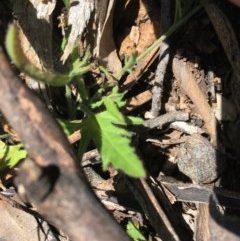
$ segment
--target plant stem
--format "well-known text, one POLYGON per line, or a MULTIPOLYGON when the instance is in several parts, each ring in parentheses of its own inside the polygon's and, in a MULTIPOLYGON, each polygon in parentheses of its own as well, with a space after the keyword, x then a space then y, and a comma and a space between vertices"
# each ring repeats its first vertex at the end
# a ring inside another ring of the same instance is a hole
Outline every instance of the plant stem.
POLYGON ((188 20, 197 12, 203 7, 202 4, 200 4, 190 12, 183 18, 169 28, 169 30, 164 34, 149 47, 142 53, 136 58, 136 62, 140 61, 141 60, 150 52, 155 48, 159 46, 161 42, 165 40, 168 37, 174 32, 188 20))

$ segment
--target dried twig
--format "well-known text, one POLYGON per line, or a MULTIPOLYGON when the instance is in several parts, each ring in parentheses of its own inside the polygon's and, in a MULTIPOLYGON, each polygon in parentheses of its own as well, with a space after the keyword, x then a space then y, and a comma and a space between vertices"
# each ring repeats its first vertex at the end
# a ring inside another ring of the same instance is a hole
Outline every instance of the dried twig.
MULTIPOLYGON (((167 41, 163 41, 160 46, 160 50, 159 63, 156 70, 155 74, 155 78, 154 85, 152 92, 153 93, 152 100, 152 104, 150 113, 153 117, 157 117, 162 106, 162 102, 163 82, 165 78, 166 74, 166 70, 169 62, 169 45, 167 41)), ((171 1, 166 0, 162 0, 161 3, 161 15, 160 13, 163 31, 166 32, 171 26, 171 1)))
POLYGON ((153 50, 141 60, 138 62, 133 73, 129 74, 121 87, 121 91, 125 91, 126 92, 131 89, 131 88, 139 79, 142 75, 151 65, 158 56, 159 52, 159 47, 157 47, 153 50))
POLYGON ((145 180, 144 179, 138 180, 134 179, 126 178, 127 185, 133 193, 136 198, 141 206, 143 210, 149 219, 156 232, 158 233, 163 241, 175 241, 180 240, 178 235, 176 232, 175 228, 169 220, 165 212, 159 204, 157 200, 152 191, 145 180))
POLYGON ((216 128, 216 119, 212 110, 208 103, 204 94, 203 94, 195 80, 194 76, 191 71, 191 67, 184 59, 179 56, 175 56, 173 60, 173 72, 175 76, 175 77, 180 83, 181 88, 182 88, 189 98, 191 99, 198 110, 205 123, 206 128, 211 137, 213 145, 216 146, 217 141, 216 128))
POLYGON ((240 193, 226 190, 222 188, 214 187, 211 185, 201 185, 189 183, 184 183, 172 178, 161 176, 159 180, 163 186, 164 186, 169 190, 172 195, 174 195, 176 200, 182 202, 202 203, 209 204, 211 200, 210 199, 213 194, 218 198, 216 199, 218 199, 216 204, 219 205, 231 208, 239 209, 240 207, 240 193))
POLYGON ((144 126, 149 128, 151 129, 156 127, 158 128, 162 128, 163 125, 171 122, 178 121, 185 121, 189 120, 189 114, 187 112, 179 111, 173 111, 160 116, 153 119, 146 120, 144 123, 144 126))
POLYGON ((189 123, 182 121, 175 121, 173 122, 168 126, 171 128, 182 132, 190 135, 197 134, 201 134, 205 132, 199 127, 189 123))
POLYGON ((139 94, 138 95, 128 99, 127 102, 127 104, 124 110, 125 113, 132 111, 137 108, 146 103, 152 98, 152 94, 151 91, 147 90, 139 94))

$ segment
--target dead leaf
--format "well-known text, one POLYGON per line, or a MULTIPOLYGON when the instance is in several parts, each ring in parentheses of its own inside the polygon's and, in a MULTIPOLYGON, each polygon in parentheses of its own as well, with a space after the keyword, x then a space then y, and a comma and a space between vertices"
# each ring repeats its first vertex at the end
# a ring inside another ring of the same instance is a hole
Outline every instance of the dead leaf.
POLYGON ((127 105, 125 109, 125 112, 129 112, 132 111, 137 108, 148 102, 152 97, 152 95, 151 91, 147 90, 127 100, 127 105))

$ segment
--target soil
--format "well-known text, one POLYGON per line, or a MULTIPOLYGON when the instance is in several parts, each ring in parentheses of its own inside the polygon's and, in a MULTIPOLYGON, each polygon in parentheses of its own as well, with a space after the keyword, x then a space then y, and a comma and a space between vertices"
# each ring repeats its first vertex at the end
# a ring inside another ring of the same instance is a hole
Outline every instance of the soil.
MULTIPOLYGON (((240 147, 239 102, 240 78, 238 70, 239 56, 238 48, 240 39, 240 9, 227 1, 215 1, 215 7, 221 11, 214 22, 206 8, 202 8, 165 40, 167 51, 162 53, 161 46, 154 49, 136 64, 132 72, 124 75, 118 82, 121 91, 125 93, 127 105, 123 110, 123 114, 129 114, 143 118, 145 123, 140 129, 130 129, 136 134, 132 142, 146 169, 149 176, 145 179, 136 180, 126 176, 111 167, 106 171, 102 170, 99 155, 92 144, 84 155, 82 163, 86 176, 97 196, 120 224, 126 229, 127 221, 131 220, 147 240, 240 240, 240 233, 236 225, 240 223, 240 147), (226 25, 227 33, 219 33, 217 22, 220 15, 229 21, 226 25), (162 62, 165 53, 168 57, 165 66, 159 67, 162 62), (228 46, 224 45, 224 39, 229 39, 228 46)), ((139 55, 155 42, 169 27, 167 22, 174 23, 174 4, 170 4, 167 20, 161 17, 163 1, 139 0, 123 0, 117 2, 114 8, 112 24, 113 32, 108 44, 115 47, 113 56, 103 41, 108 29, 103 29, 98 41, 92 39, 94 24, 90 21, 81 37, 77 39, 79 56, 85 51, 87 44, 92 43, 101 49, 99 56, 92 60, 106 65, 113 77, 119 63, 123 64, 125 59, 134 54, 139 55)), ((62 31, 71 31, 67 26, 59 26, 59 16, 65 12, 63 3, 59 1, 53 11, 53 38, 50 42, 53 54, 51 64, 43 60, 39 66, 47 70, 49 66, 65 73, 69 67, 69 61, 63 67, 60 60, 62 53, 60 46, 62 39, 62 31)), ((32 88, 29 79, 13 66, 16 74, 20 75, 22 80, 39 95, 54 115, 60 118, 70 119, 67 100, 63 97, 65 88, 49 88, 52 98, 49 103, 39 89, 32 88)), ((30 205, 16 198, 17 194, 9 199, 4 199, 4 192, 14 185, 13 181, 19 167, 0 171, 2 186, 0 201, 0 208, 5 210, 11 199, 32 210, 30 205)), ((0 1, 0 43, 3 48, 8 24, 13 21, 22 22, 7 1, 0 1)), ((31 218, 39 212, 29 213, 24 209, 20 215, 27 220, 21 232, 21 240, 30 240, 28 229, 39 229, 31 218)), ((2 116, 0 133, 11 135, 3 141, 12 146, 20 142, 18 136, 2 116)), ((12 229, 5 230, 8 223, 0 228, 0 240, 14 240, 19 229, 19 220, 10 224, 12 229)), ((93 83, 102 79, 102 73, 95 69, 86 74, 90 91, 94 91, 93 83)), ((50 227, 50 235, 54 236, 54 240, 68 240, 68 234, 61 234, 62 227, 50 227)), ((79 135, 70 137, 73 147, 77 149, 79 139, 79 135)), ((8 216, 16 216, 12 210, 4 214, 7 220, 12 220, 8 216)), ((71 95, 74 102, 76 96, 73 86, 71 95)), ((41 231, 41 238, 49 238, 46 233, 41 231)), ((77 118, 82 119, 82 112, 75 113, 77 118)), ((41 60, 41 55, 36 52, 31 53, 41 60)), ((113 80, 108 76, 104 76, 107 81, 113 80)))

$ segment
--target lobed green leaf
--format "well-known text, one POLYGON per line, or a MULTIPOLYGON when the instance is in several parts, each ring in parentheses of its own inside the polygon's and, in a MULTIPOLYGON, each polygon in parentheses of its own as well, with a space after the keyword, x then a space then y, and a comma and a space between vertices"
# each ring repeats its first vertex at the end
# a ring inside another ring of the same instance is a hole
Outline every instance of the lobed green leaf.
POLYGON ((133 223, 130 219, 127 224, 127 232, 130 237, 135 241, 145 241, 146 239, 139 230, 133 223))
POLYGON ((24 149, 22 144, 12 145, 13 146, 7 145, 4 142, 0 141, 0 160, 1 158, 0 165, 0 170, 5 169, 3 168, 9 167, 11 168, 17 165, 21 160, 25 159, 27 155, 27 151, 24 149))
POLYGON ((122 120, 117 118, 108 111, 105 111, 95 115, 95 117, 87 117, 82 124, 81 132, 82 134, 82 138, 80 144, 80 149, 79 154, 80 158, 85 151, 90 140, 92 139, 95 143, 97 148, 101 155, 103 167, 105 169, 111 164, 117 169, 122 170, 126 174, 133 177, 145 177, 145 171, 142 163, 136 154, 133 147, 131 147, 131 133, 125 129, 127 124, 122 120))
POLYGON ((96 116, 97 121, 100 127, 101 131, 100 135, 95 135, 94 140, 101 154, 103 165, 103 167, 105 170, 110 163, 117 169, 121 170, 126 174, 135 177, 141 177, 145 176, 145 173, 142 162, 139 159, 134 150, 131 146, 131 138, 130 140, 131 135, 128 131, 112 122, 109 117, 109 113, 102 112, 96 116))

